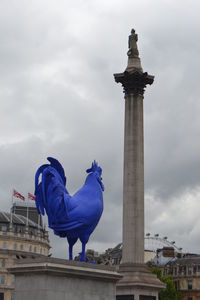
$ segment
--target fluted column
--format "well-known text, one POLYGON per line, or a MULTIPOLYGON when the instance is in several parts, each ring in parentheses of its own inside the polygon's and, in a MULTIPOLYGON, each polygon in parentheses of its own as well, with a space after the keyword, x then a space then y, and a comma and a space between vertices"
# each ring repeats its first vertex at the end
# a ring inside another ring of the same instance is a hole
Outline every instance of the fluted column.
POLYGON ((123 246, 122 263, 144 263, 144 163, 143 140, 143 96, 141 95, 129 94, 125 96, 125 125, 124 148, 124 172, 123 195, 123 246))
POLYGON ((114 74, 115 81, 121 83, 124 89, 125 97, 125 120, 124 143, 124 167, 123 190, 123 241, 122 264, 144 264, 144 149, 143 118, 143 102, 144 90, 147 84, 152 84, 154 77, 143 72, 137 47, 137 35, 133 29, 129 38, 128 63, 126 70, 122 73, 114 74))
POLYGON ((118 271, 124 276, 117 284, 117 293, 116 300, 122 300, 129 299, 133 300, 148 299, 158 300, 158 291, 164 288, 164 284, 159 281, 155 275, 149 272, 144 262, 144 160, 143 107, 144 91, 147 84, 153 84, 154 77, 145 72, 143 72, 137 46, 138 36, 133 29, 129 38, 128 62, 127 67, 123 73, 114 74, 115 81, 122 84, 125 95, 125 115, 124 138, 124 161, 123 194, 123 241, 122 260, 118 271))

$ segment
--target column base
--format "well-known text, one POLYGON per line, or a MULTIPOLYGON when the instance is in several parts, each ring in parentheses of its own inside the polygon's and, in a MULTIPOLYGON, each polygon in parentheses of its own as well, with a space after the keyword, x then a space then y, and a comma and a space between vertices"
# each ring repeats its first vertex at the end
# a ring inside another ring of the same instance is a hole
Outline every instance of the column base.
POLYGON ((117 295, 116 299, 119 300, 158 300, 158 292, 166 286, 153 274, 148 270, 145 264, 124 264, 119 265, 119 272, 123 277, 117 284, 117 295))

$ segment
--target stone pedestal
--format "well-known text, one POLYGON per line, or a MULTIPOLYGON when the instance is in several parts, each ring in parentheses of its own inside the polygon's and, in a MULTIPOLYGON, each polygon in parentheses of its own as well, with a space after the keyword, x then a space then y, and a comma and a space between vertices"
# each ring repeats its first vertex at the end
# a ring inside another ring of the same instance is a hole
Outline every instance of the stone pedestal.
POLYGON ((143 71, 141 65, 137 44, 138 37, 133 29, 129 38, 128 62, 127 69, 122 73, 114 74, 115 81, 122 84, 125 95, 125 120, 124 143, 124 170, 123 193, 123 239, 122 262, 119 268, 119 272, 123 275, 123 279, 120 280, 117 285, 117 300, 156 300, 158 297, 158 291, 165 286, 154 275, 149 272, 144 264, 144 169, 143 114, 143 105, 144 91, 147 85, 153 83, 154 77, 143 71))
POLYGON ((62 259, 49 258, 31 259, 20 260, 15 266, 9 269, 9 272, 15 275, 16 280, 15 285, 15 291, 13 300, 81 300, 116 300, 116 282, 122 277, 116 272, 114 268, 84 263, 67 261, 62 259))
POLYGON ((158 291, 164 288, 164 284, 159 281, 156 276, 148 271, 145 264, 127 264, 120 264, 120 273, 124 276, 117 284, 117 300, 158 300, 158 291))

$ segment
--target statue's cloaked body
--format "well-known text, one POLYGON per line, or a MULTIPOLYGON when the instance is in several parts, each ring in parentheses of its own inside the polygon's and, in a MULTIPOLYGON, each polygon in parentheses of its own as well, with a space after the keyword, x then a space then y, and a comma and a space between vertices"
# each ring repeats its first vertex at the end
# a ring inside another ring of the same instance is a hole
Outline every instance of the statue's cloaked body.
POLYGON ((91 234, 97 226, 103 211, 103 192, 104 188, 101 176, 102 170, 94 160, 91 168, 86 171, 90 175, 88 175, 82 188, 78 191, 72 197, 68 192, 65 186, 66 184, 66 179, 63 167, 56 159, 48 157, 50 164, 42 165, 37 171, 35 177, 35 187, 36 205, 39 213, 45 214, 45 210, 48 218, 49 227, 53 229, 55 234, 61 237, 66 237, 69 244, 69 259, 72 259, 72 250, 73 246, 79 238, 82 243, 81 261, 85 261, 85 246, 88 241, 91 234), (39 178, 42 173, 41 181, 39 184, 39 178))
POLYGON ((136 34, 134 29, 131 30, 131 35, 129 37, 128 45, 129 49, 127 55, 130 57, 137 57, 139 56, 139 52, 137 47, 138 35, 136 34))

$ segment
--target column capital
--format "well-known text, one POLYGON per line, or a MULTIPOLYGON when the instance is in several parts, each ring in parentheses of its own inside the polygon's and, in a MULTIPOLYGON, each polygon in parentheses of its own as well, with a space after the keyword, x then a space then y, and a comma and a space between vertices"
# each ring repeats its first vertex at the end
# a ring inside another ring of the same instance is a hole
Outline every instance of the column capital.
POLYGON ((146 72, 144 72, 144 73, 138 70, 134 69, 133 69, 129 71, 127 71, 127 70, 122 73, 120 73, 114 74, 115 81, 122 84, 124 93, 127 95, 130 94, 139 95, 143 95, 147 84, 152 84, 154 80, 154 76, 150 75, 146 72))

